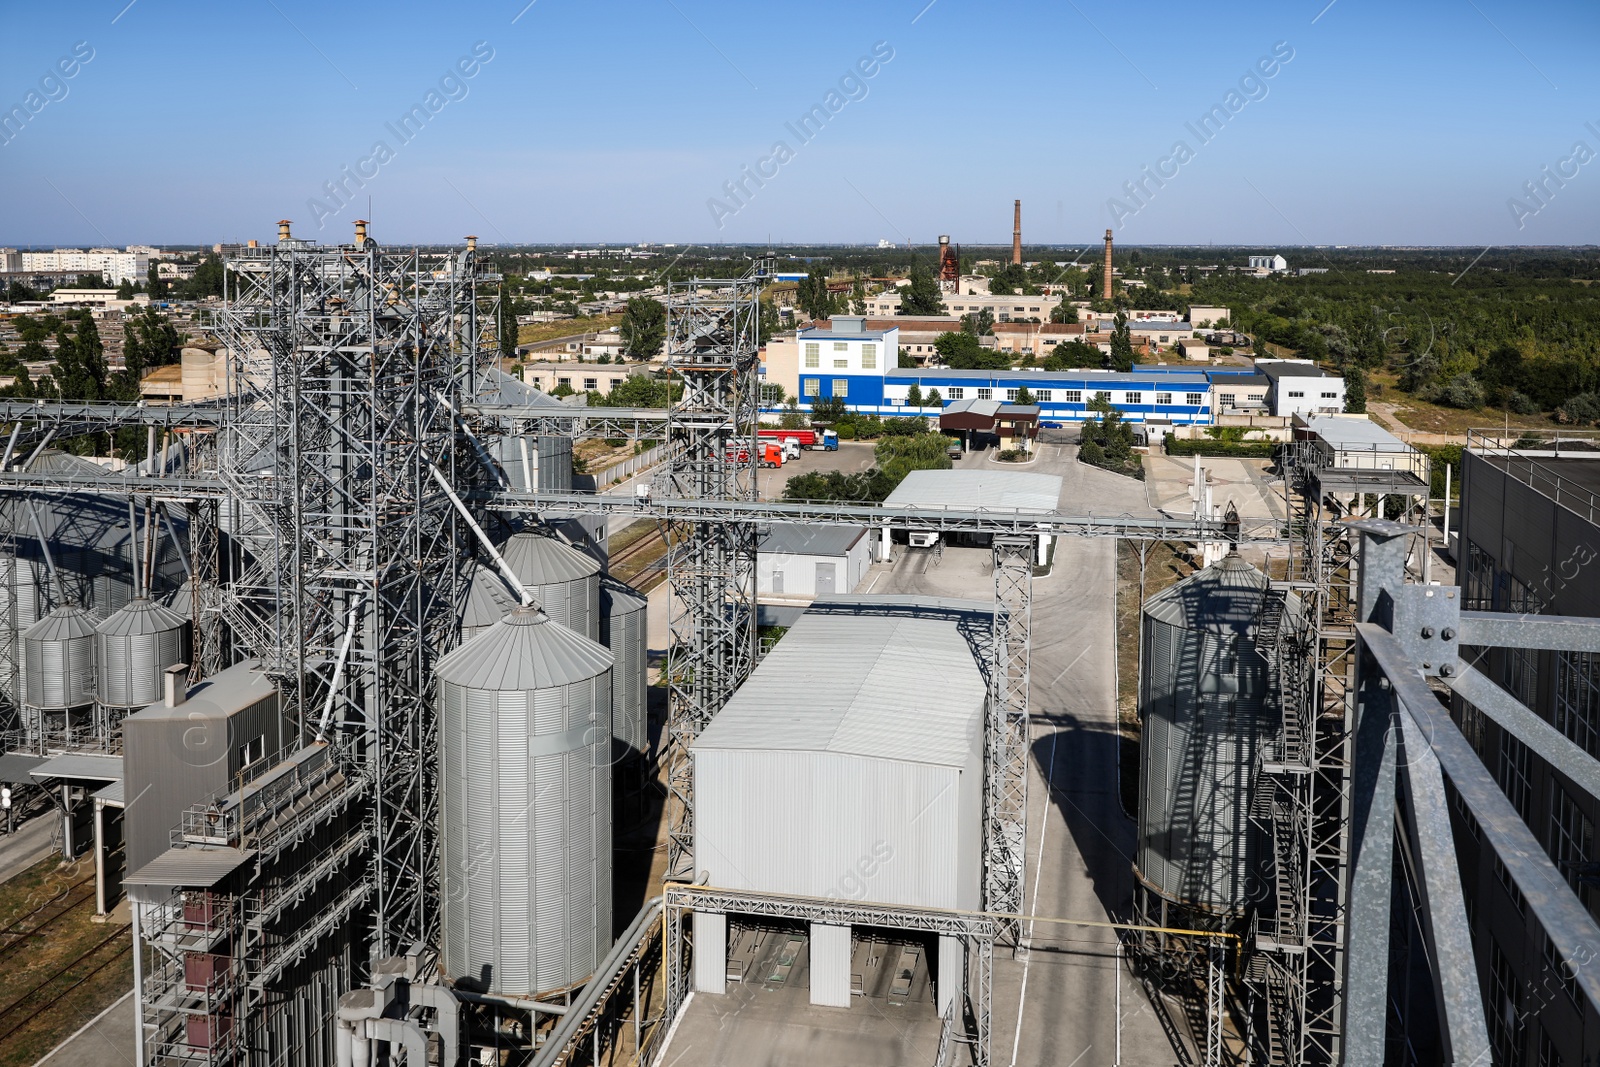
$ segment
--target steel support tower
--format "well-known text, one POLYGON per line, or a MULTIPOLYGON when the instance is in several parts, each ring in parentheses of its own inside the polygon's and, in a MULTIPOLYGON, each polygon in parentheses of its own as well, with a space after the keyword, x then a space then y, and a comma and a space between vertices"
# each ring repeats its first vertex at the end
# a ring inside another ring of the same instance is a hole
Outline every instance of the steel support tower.
MULTIPOLYGON (((771 259, 759 259, 742 278, 672 283, 667 300, 667 368, 674 395, 667 414, 668 458, 653 487, 658 495, 701 500, 754 502, 757 498, 758 355, 761 289, 773 270, 771 259)), ((693 783, 689 746, 754 668, 757 660, 755 578, 758 527, 754 521, 687 520, 666 522, 670 639, 666 676, 669 689, 667 773, 668 877, 691 877, 694 822, 693 783)))
MULTIPOLYGON (((383 250, 370 238, 352 246, 322 247, 284 235, 278 244, 229 262, 227 299, 216 326, 229 351, 227 402, 215 472, 226 488, 229 537, 224 594, 196 596, 202 618, 214 610, 223 624, 201 639, 202 656, 220 658, 217 629, 224 630, 233 655, 257 658, 282 694, 287 722, 301 745, 327 737, 343 773, 361 785, 370 957, 379 959, 434 940, 438 925, 437 764, 432 666, 455 642, 456 606, 465 593, 464 568, 472 553, 451 502, 433 474, 470 486, 478 469, 465 456, 452 407, 471 397, 481 352, 474 241, 457 254, 383 250)), ((196 556, 215 552, 203 521, 196 556)))
MULTIPOLYGON (((1036 537, 996 536, 992 539, 995 598, 991 692, 986 729, 986 837, 984 863, 985 909, 1008 916, 1023 913, 1027 799, 1026 790, 1030 735, 1029 702, 1030 670, 1031 589, 1036 537)), ((999 938, 1020 947, 1020 922, 1012 917, 998 920, 999 938)))

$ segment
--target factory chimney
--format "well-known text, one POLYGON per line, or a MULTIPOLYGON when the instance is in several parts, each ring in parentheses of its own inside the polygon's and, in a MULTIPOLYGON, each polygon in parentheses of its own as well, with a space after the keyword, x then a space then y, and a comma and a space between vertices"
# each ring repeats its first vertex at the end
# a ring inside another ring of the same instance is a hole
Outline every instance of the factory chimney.
POLYGON ((1018 198, 1014 203, 1014 222, 1012 252, 1012 263, 1020 265, 1022 261, 1021 222, 1021 202, 1018 198))
POLYGON ((278 220, 278 238, 279 242, 288 242, 291 238, 291 220, 278 220))
POLYGON ((357 248, 361 248, 364 244, 367 238, 367 220, 361 219, 356 219, 354 223, 355 234, 354 243, 357 248))
POLYGON ((1112 297, 1113 281, 1112 256, 1113 242, 1113 235, 1112 230, 1108 228, 1105 232, 1102 299, 1109 301, 1112 297))

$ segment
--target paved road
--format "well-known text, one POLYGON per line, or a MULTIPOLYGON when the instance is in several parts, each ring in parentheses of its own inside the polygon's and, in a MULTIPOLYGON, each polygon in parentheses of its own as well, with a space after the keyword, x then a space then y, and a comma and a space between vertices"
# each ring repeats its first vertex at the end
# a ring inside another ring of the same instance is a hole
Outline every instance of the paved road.
MULTIPOLYGON (((1029 786, 1029 828, 1026 911, 1032 915, 1099 920, 1126 918, 1131 896, 1131 868, 1134 827, 1119 805, 1115 708, 1114 541, 1069 538, 1058 546, 1053 573, 1034 582, 1032 659, 1033 756, 1029 786)), ((996 962, 993 1062, 1000 1065, 1161 1065, 1176 1061, 1143 993, 1119 963, 1117 941, 1111 931, 1033 923, 1029 959, 1019 962, 1004 957, 996 962)), ((992 595, 988 551, 954 548, 934 564, 930 553, 904 551, 894 566, 874 566, 861 591, 930 593, 985 598, 992 595)), ((1072 446, 1048 445, 1032 469, 1063 476, 1062 508, 1100 513, 1150 514, 1141 483, 1077 464, 1072 446)), ((962 465, 987 462, 986 457, 968 457, 962 465)))

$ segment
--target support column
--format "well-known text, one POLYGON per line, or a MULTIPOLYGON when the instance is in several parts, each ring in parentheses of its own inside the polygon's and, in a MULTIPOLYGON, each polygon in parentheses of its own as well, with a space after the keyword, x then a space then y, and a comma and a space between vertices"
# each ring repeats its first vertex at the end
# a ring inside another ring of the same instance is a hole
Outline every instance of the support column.
POLYGON ((724 995, 726 991, 727 971, 727 918, 725 914, 695 911, 692 916, 694 943, 693 972, 693 987, 696 992, 724 995))
POLYGON ((107 913, 105 860, 106 854, 104 828, 104 802, 97 798, 94 802, 94 853, 96 888, 96 915, 103 916, 107 913))
POLYGON ((886 525, 882 528, 880 562, 892 562, 891 549, 891 531, 889 526, 886 525))
POLYGON ((849 1008, 851 1000, 851 976, 852 946, 851 927, 847 925, 832 925, 813 922, 810 926, 810 1004, 817 1006, 849 1008))
POLYGON ((938 966, 936 978, 936 1006, 941 1017, 946 1013, 950 1005, 964 994, 966 963, 966 952, 963 939, 957 936, 940 935, 938 941, 938 966))

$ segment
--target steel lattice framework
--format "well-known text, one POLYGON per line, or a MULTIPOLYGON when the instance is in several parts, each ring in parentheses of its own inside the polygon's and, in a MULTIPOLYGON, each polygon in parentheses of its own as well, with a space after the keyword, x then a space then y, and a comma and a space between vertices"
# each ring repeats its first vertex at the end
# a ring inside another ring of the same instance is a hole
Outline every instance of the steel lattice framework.
MULTIPOLYGON (((687 876, 692 862, 694 820, 692 769, 689 747, 757 663, 755 573, 758 531, 755 521, 714 521, 691 517, 666 522, 670 641, 666 674, 669 691, 667 771, 668 876, 687 876)), ((682 388, 667 412, 668 460, 653 489, 661 495, 709 501, 754 501, 757 497, 757 452, 755 430, 758 412, 759 293, 773 265, 763 258, 739 279, 697 280, 673 284, 667 299, 667 365, 673 388, 682 388)))
POLYGON ((227 402, 215 473, 225 485, 233 537, 220 613, 235 654, 258 657, 283 694, 288 719, 304 742, 324 731, 341 739, 340 754, 368 790, 374 954, 391 955, 414 943, 431 943, 437 927, 436 730, 432 706, 433 664, 453 643, 454 606, 464 593, 465 548, 452 505, 431 472, 470 483, 471 469, 457 471, 458 437, 450 403, 468 399, 481 360, 474 242, 457 255, 382 250, 369 239, 359 246, 329 247, 289 240, 229 262, 229 293, 216 327, 229 350, 227 402))
MULTIPOLYGON (((995 536, 993 542, 995 602, 991 688, 986 735, 986 797, 985 898, 987 911, 1015 915, 1023 911, 1027 799, 1027 772, 1030 736, 1029 718, 1031 589, 1036 538, 995 536)), ((1021 923, 1013 919, 1000 920, 1000 938, 1018 944, 1021 923)))

